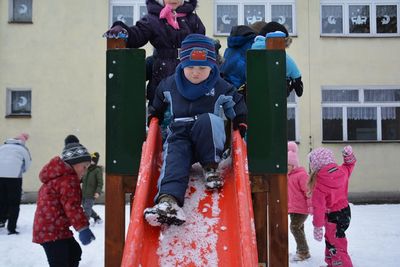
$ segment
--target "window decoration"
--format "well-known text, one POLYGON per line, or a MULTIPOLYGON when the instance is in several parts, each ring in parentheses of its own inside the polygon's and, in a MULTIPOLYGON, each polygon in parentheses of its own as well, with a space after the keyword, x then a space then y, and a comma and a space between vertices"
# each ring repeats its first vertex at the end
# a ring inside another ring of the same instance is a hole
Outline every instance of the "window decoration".
POLYGON ((29 89, 7 89, 7 101, 6 108, 7 106, 6 116, 30 116, 31 114, 31 104, 32 106, 31 90, 29 89))
POLYGON ((9 18, 10 16, 10 22, 19 23, 31 23, 32 21, 32 0, 10 0, 10 13, 9 18))

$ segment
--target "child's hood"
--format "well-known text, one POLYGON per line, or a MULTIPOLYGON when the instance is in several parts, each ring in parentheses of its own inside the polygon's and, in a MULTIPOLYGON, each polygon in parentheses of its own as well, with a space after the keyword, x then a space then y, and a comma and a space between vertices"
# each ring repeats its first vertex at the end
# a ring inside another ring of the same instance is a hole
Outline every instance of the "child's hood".
POLYGON ((320 170, 317 174, 317 186, 321 187, 320 188, 320 189, 325 188, 329 189, 328 190, 342 187, 346 182, 346 175, 340 168, 337 164, 332 163, 327 165, 320 169, 320 170))
POLYGON ((253 42, 256 35, 256 33, 249 27, 244 25, 241 25, 233 27, 230 35, 227 40, 228 47, 233 47, 231 48, 237 47, 241 47, 250 42, 252 43, 253 42))
MULTIPOLYGON (((196 9, 198 0, 185 0, 182 6, 178 7, 176 10, 177 13, 184 13, 188 14, 193 12, 196 9)), ((159 4, 158 4, 156 0, 147 0, 146 2, 148 13, 154 14, 158 16, 164 7, 159 4)))
POLYGON ((42 169, 39 174, 39 178, 42 183, 46 183, 61 176, 68 175, 72 175, 76 176, 76 174, 72 167, 67 164, 58 156, 56 156, 47 163, 42 169))

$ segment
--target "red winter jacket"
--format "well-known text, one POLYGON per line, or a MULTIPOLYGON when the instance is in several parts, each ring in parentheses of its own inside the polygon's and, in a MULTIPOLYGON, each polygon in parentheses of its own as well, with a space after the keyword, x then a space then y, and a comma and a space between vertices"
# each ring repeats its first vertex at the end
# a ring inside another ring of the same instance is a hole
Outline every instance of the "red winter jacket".
POLYGON ((45 242, 70 238, 73 234, 69 227, 73 226, 77 231, 89 225, 81 205, 81 195, 80 180, 77 176, 74 170, 58 156, 50 160, 50 162, 43 167, 39 175, 40 179, 43 184, 39 190, 33 228, 33 242, 41 244, 45 242))

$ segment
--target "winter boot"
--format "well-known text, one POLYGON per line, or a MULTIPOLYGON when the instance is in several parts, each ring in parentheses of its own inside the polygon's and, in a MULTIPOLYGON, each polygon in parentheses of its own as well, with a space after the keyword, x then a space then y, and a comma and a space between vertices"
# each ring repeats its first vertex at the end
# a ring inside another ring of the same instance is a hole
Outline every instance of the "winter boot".
POLYGON ((310 252, 303 252, 299 253, 300 252, 296 253, 297 254, 293 256, 291 260, 295 262, 299 261, 303 261, 310 258, 311 257, 309 253, 310 252))
POLYGON ((94 216, 94 224, 102 224, 103 222, 103 221, 100 216, 96 216, 95 218, 94 216))
POLYGON ((19 233, 19 232, 15 230, 11 231, 10 232, 9 230, 8 235, 15 235, 13 234, 18 235, 19 233))
POLYGON ((205 166, 204 165, 203 170, 204 176, 206 184, 205 185, 207 190, 209 190, 218 189, 222 187, 224 182, 220 174, 217 170, 218 166, 217 164, 209 164, 205 166))
POLYGON ((178 205, 176 200, 173 196, 164 194, 166 195, 160 195, 158 204, 151 208, 146 208, 144 211, 144 216, 148 223, 153 226, 160 226, 161 224, 174 225, 179 225, 183 224, 186 220, 185 215, 182 209, 178 205))

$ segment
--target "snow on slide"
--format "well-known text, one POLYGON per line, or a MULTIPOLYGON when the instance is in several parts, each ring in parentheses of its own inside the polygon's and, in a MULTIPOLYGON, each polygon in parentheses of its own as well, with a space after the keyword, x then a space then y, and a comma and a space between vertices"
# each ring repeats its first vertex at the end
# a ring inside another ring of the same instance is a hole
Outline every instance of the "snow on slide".
POLYGON ((206 191, 201 167, 198 163, 192 166, 189 185, 185 198, 184 210, 186 217, 186 222, 180 226, 171 226, 153 227, 147 224, 143 217, 143 209, 153 205, 153 198, 156 192, 156 184, 159 173, 161 148, 158 124, 152 121, 147 139, 143 146, 141 163, 129 227, 121 266, 138 266, 142 267, 167 266, 213 266, 258 266, 256 242, 247 165, 246 147, 238 132, 233 133, 233 165, 231 157, 220 164, 220 170, 225 180, 224 187, 218 191, 206 191))

